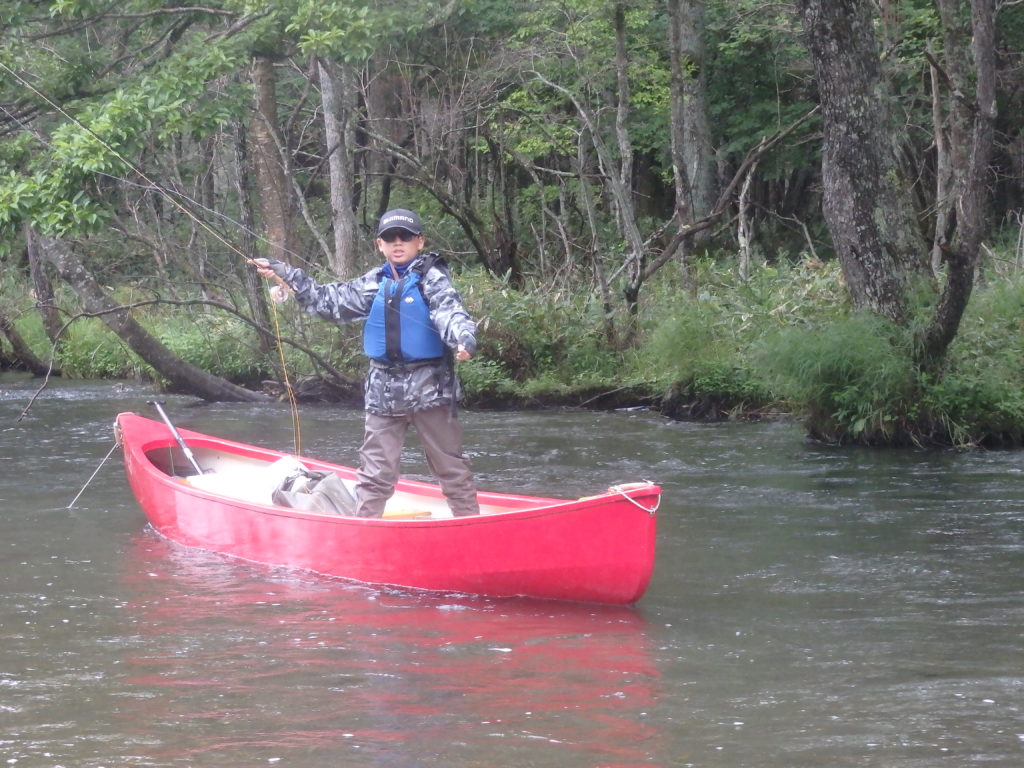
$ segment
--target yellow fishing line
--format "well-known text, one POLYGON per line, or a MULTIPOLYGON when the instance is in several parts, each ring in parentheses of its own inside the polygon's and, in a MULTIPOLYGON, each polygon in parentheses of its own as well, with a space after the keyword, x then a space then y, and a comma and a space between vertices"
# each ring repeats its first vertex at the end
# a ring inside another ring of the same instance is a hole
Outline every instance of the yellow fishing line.
POLYGON ((276 301, 271 301, 272 317, 274 328, 276 345, 281 365, 281 370, 293 417, 293 432, 294 454, 301 455, 301 428, 298 413, 298 405, 294 390, 291 384, 280 332, 279 314, 276 301))

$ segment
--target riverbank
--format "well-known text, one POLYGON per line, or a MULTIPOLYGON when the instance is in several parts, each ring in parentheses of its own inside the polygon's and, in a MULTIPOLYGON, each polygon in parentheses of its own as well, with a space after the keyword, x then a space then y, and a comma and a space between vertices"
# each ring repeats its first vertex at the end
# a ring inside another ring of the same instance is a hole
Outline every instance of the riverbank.
MULTIPOLYGON (((786 416, 799 421, 810 435, 825 442, 902 446, 1021 446, 1024 439, 1024 278, 1012 273, 978 286, 960 331, 941 370, 923 372, 914 367, 915 326, 903 328, 851 311, 838 267, 806 259, 798 263, 763 267, 747 281, 711 262, 702 263, 694 276, 697 292, 667 280, 650 287, 635 318, 610 318, 587 297, 535 288, 515 292, 476 270, 456 275, 465 303, 479 322, 478 356, 458 366, 469 408, 489 409, 569 407, 600 410, 646 406, 676 420, 714 421, 786 416)), ((292 302, 274 306, 275 334, 262 337, 240 309, 241 300, 169 302, 139 298, 150 295, 139 285, 117 291, 129 312, 171 353, 186 363, 248 389, 283 398, 285 375, 301 401, 361 405, 364 364, 358 325, 336 328, 300 313, 292 302)), ((50 343, 26 284, 12 297, 18 334, 44 362, 50 359, 69 378, 153 381, 158 387, 170 387, 97 317, 80 317, 66 326, 57 344, 50 343)), ((6 342, 0 346, 0 368, 16 364, 14 351, 6 342)), ((61 303, 72 307, 74 297, 62 296, 61 303)))

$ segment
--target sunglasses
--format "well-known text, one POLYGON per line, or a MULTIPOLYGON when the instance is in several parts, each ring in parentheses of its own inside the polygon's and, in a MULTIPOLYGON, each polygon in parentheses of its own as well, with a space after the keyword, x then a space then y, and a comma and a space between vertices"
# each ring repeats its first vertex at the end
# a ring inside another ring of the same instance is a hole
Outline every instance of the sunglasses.
POLYGON ((414 234, 406 230, 396 230, 389 230, 379 235, 379 239, 387 243, 392 243, 400 239, 403 242, 410 242, 421 235, 414 234))

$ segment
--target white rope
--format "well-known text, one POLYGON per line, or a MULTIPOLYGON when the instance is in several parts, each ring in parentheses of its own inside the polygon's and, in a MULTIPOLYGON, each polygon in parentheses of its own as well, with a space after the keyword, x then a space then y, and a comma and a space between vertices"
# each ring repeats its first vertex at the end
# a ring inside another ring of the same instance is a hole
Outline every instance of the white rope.
POLYGON ((116 439, 110 450, 93 472, 92 474, 74 498, 66 508, 71 509, 75 504, 86 489, 99 472, 115 450, 118 448, 119 444, 116 439))
POLYGON ((627 490, 634 490, 645 485, 649 487, 655 484, 645 480, 643 484, 632 484, 611 486, 608 490, 620 495, 629 502, 653 516, 660 507, 661 499, 660 493, 654 507, 648 508, 641 504, 627 494, 627 490))

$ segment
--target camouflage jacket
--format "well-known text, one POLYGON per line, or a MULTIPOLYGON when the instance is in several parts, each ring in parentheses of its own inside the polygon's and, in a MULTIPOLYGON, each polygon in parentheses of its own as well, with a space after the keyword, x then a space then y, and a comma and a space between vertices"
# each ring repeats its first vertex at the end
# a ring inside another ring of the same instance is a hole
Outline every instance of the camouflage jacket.
MULTIPOLYGON (((461 396, 461 388, 454 369, 453 357, 449 353, 442 361, 392 365, 384 365, 372 360, 364 384, 365 409, 372 413, 382 415, 399 415, 443 405, 453 405, 461 396)), ((292 289, 299 305, 306 313, 339 323, 347 323, 365 320, 376 297, 385 267, 376 268, 351 281, 320 284, 302 270, 280 262, 271 262, 271 267, 292 289)), ((460 296, 451 282, 445 267, 436 263, 423 276, 420 284, 429 309, 429 316, 449 351, 462 344, 473 354, 476 349, 476 325, 464 307, 460 296)), ((425 255, 421 253, 407 266, 414 270, 425 255)))

